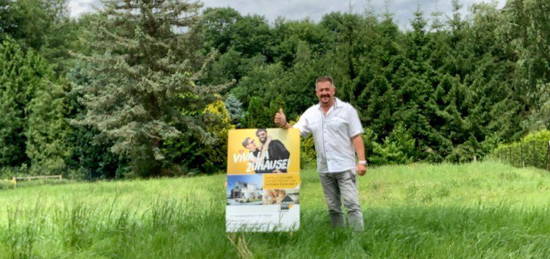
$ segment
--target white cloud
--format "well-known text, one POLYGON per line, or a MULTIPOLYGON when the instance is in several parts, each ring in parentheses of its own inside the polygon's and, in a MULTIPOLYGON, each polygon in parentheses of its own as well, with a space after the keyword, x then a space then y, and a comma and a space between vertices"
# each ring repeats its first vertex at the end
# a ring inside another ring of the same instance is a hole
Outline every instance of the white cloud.
POLYGON ((68 6, 70 13, 72 17, 77 17, 85 13, 89 12, 93 12, 96 7, 100 6, 99 0, 69 0, 68 2, 68 6))

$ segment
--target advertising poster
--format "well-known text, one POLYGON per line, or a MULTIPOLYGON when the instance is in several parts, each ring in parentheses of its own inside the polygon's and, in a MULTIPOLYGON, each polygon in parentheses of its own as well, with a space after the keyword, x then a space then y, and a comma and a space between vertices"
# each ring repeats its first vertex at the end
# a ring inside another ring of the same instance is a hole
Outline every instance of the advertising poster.
POLYGON ((300 168, 300 135, 297 129, 241 129, 229 131, 228 136, 227 171, 227 184, 226 195, 227 199, 226 212, 226 232, 260 232, 283 231, 294 231, 299 228, 300 216, 299 196, 300 178, 299 172, 300 168))

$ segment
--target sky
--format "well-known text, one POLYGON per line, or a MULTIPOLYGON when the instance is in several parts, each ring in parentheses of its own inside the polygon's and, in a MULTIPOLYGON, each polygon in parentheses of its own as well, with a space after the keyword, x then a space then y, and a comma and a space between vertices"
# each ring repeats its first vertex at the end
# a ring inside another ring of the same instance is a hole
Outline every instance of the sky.
MULTIPOLYGON (((234 0, 201 0, 205 7, 231 7, 237 10, 243 15, 250 14, 256 14, 264 16, 268 21, 272 22, 278 17, 283 17, 290 20, 300 20, 308 18, 314 21, 319 21, 324 14, 337 11, 344 12, 349 12, 361 14, 368 10, 374 10, 375 13, 379 14, 383 13, 387 10, 394 15, 394 21, 403 29, 409 29, 411 20, 415 11, 419 6, 427 18, 432 12, 440 12, 444 15, 451 16, 452 7, 451 0, 339 0, 234 0)), ((94 11, 93 6, 99 7, 100 0, 69 0, 69 9, 73 17, 76 17, 83 13, 94 11)), ((464 6, 464 12, 471 4, 484 2, 496 4, 498 8, 502 8, 507 0, 459 0, 464 6)))

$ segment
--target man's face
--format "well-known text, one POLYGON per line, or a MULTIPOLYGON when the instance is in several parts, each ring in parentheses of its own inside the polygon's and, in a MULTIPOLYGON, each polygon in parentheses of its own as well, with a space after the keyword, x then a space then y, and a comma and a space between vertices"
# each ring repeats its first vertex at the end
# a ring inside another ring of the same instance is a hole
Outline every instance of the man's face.
POLYGON ((335 93, 335 87, 333 87, 331 83, 327 81, 321 81, 323 82, 318 82, 316 85, 316 94, 321 104, 326 105, 330 104, 333 97, 334 97, 335 93))
POLYGON ((267 136, 267 132, 265 131, 261 131, 257 133, 257 136, 262 144, 266 142, 267 136))

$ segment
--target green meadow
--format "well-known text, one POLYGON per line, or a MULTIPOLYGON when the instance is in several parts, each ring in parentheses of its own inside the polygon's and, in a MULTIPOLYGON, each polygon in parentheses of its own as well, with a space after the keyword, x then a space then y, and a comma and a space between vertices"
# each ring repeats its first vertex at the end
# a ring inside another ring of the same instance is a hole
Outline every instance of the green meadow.
POLYGON ((63 184, 20 185, 15 189, 0 189, 0 258, 548 258, 550 251, 550 172, 532 168, 516 168, 497 162, 488 161, 468 164, 417 164, 371 168, 366 176, 359 178, 361 197, 365 218, 365 232, 357 233, 344 229, 332 229, 329 224, 322 191, 315 170, 310 169, 302 171, 301 208, 301 229, 291 233, 225 233, 225 175, 201 176, 197 177, 95 182, 67 182, 63 184))

